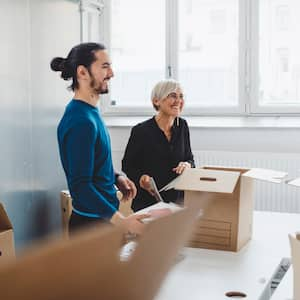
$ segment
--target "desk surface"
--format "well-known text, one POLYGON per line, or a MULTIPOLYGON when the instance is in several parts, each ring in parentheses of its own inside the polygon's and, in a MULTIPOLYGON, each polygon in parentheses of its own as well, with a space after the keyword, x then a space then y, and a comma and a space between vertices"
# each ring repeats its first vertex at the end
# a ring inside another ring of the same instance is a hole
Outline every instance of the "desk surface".
POLYGON ((290 267, 288 271, 280 283, 278 287, 275 291, 271 298, 271 300, 293 300, 293 269, 291 268, 290 267))
POLYGON ((185 248, 183 251, 185 258, 173 267, 163 284, 155 300, 178 300, 187 299, 191 300, 196 299, 214 300, 231 299, 224 294, 230 291, 237 291, 245 293, 247 297, 242 299, 261 300, 270 299, 269 279, 270 280, 277 268, 283 257, 290 257, 290 249, 288 237, 288 233, 299 231, 300 227, 300 214, 295 214, 264 212, 254 212, 253 233, 252 240, 240 251, 236 253, 232 252, 210 250, 191 248, 185 248))

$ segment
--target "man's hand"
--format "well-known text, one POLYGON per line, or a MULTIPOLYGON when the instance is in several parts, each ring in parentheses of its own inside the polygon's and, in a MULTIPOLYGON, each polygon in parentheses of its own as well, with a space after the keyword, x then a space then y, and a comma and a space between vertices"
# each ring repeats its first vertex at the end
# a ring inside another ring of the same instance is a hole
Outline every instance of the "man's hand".
POLYGON ((116 185, 123 195, 122 201, 126 201, 135 197, 137 192, 135 185, 131 180, 124 175, 119 175, 117 178, 116 185))
POLYGON ((151 217, 150 216, 150 214, 133 214, 125 218, 118 210, 112 217, 110 221, 111 223, 115 225, 119 225, 123 227, 125 232, 127 233, 139 235, 143 232, 145 226, 142 221, 143 219, 151 217))
POLYGON ((122 224, 127 231, 131 234, 141 235, 144 229, 145 225, 146 224, 143 224, 142 220, 146 218, 148 218, 151 216, 148 214, 142 214, 138 215, 133 214, 124 219, 123 220, 123 224, 122 224))

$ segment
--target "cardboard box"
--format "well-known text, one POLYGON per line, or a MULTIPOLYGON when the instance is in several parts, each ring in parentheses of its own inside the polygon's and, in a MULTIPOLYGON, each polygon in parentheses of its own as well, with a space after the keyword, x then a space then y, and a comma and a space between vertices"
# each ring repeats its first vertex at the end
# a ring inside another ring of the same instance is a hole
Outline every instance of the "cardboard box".
POLYGON ((5 263, 15 258, 15 257, 14 234, 12 225, 7 215, 3 205, 4 204, 0 203, 0 267, 5 263))
POLYGON ((173 188, 180 190, 184 190, 184 205, 189 206, 193 201, 201 202, 204 210, 203 215, 195 227, 192 238, 187 246, 194 247, 232 251, 238 251, 251 239, 252 233, 252 221, 254 202, 254 196, 253 179, 257 179, 264 180, 276 183, 280 183, 282 178, 286 176, 287 173, 263 169, 247 169, 210 166, 197 169, 188 169, 181 175, 165 186, 162 190, 166 190, 173 188))
POLYGON ((123 215, 124 216, 126 217, 134 213, 131 207, 133 199, 128 199, 130 200, 124 201, 122 199, 122 194, 119 190, 117 193, 117 195, 120 202, 119 209, 119 210, 123 215))
POLYGON ((69 231, 69 221, 72 211, 72 199, 70 195, 69 191, 65 190, 63 192, 62 190, 60 194, 61 204, 62 230, 63 237, 67 237, 66 238, 70 235, 68 233, 69 231))
POLYGON ((25 300, 40 299, 48 300, 65 299, 81 300, 92 299, 113 299, 148 300, 153 299, 168 271, 173 264, 180 249, 186 241, 199 211, 197 207, 185 209, 168 216, 155 220, 146 226, 144 233, 137 241, 137 246, 127 261, 120 261, 123 238, 123 230, 118 227, 99 225, 91 229, 80 232, 68 240, 64 239, 53 243, 49 243, 32 251, 4 269, 0 269, 0 282, 1 298, 13 300, 21 299, 25 300))
POLYGON ((298 300, 296 299, 300 299, 300 287, 299 283, 300 277, 300 236, 298 232, 297 236, 293 235, 290 234, 289 236, 291 251, 292 260, 293 274, 293 299, 298 300))
MULTIPOLYGON (((60 192, 61 206, 62 226, 63 237, 68 237, 69 227, 69 221, 72 211, 72 199, 68 190, 64 190, 60 192)), ((132 199, 127 201, 122 201, 122 193, 119 191, 117 191, 117 196, 120 202, 119 211, 126 217, 133 213, 132 208, 131 210, 132 199)))

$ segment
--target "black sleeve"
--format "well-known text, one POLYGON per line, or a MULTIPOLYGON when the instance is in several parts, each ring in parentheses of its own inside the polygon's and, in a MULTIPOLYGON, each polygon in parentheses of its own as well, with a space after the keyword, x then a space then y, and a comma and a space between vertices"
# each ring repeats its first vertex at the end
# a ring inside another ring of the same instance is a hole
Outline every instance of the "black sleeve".
POLYGON ((192 168, 195 168, 195 164, 193 154, 191 149, 190 138, 189 128, 187 123, 185 120, 184 124, 184 128, 185 144, 185 161, 189 162, 191 164, 192 168))
POLYGON ((141 169, 141 167, 143 156, 143 135, 139 127, 133 127, 126 147, 124 156, 122 160, 122 171, 125 172, 128 177, 129 178, 134 181, 135 185, 139 187, 139 180, 143 173, 141 169))

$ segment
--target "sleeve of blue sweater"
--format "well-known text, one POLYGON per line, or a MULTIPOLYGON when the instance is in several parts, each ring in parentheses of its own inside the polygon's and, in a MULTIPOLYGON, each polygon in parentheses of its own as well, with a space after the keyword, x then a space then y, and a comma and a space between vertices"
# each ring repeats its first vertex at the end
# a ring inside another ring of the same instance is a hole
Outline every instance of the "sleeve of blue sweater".
POLYGON ((70 129, 65 137, 65 142, 64 140, 67 161, 66 162, 67 167, 69 188, 72 196, 76 201, 77 203, 84 204, 84 207, 87 207, 90 212, 99 214, 103 218, 110 219, 116 211, 115 207, 111 205, 95 187, 92 183, 94 163, 94 148, 97 132, 95 126, 92 122, 84 121, 79 121, 70 129))

